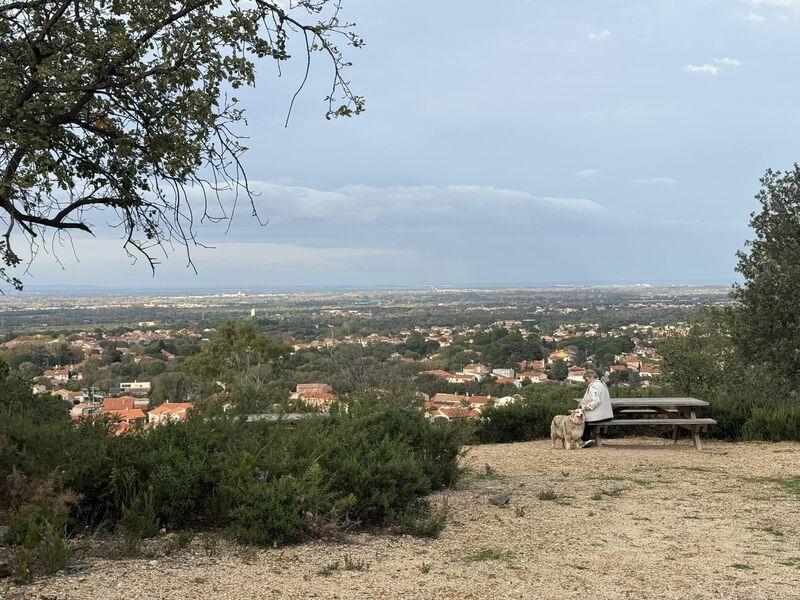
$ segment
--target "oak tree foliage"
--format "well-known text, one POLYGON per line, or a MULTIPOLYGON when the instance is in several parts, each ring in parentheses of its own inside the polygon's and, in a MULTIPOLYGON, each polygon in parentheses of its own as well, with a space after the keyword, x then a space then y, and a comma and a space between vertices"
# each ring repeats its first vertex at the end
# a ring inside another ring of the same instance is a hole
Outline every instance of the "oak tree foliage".
POLYGON ((298 46, 305 72, 300 89, 308 77, 312 56, 321 55, 330 66, 331 86, 327 101, 327 117, 355 115, 364 109, 364 99, 352 93, 344 74, 347 66, 341 48, 363 44, 350 23, 340 17, 340 0, 292 0, 288 2, 261 0, 0 0, 0 280, 19 288, 22 283, 8 271, 23 262, 16 245, 27 241, 34 256, 51 240, 54 252, 75 231, 88 233, 105 224, 119 229, 126 252, 157 265, 156 251, 180 246, 187 250, 196 242, 195 225, 200 218, 230 219, 235 209, 220 202, 220 192, 230 192, 256 211, 240 159, 245 149, 239 126, 245 114, 231 90, 255 84, 257 64, 271 58, 280 65, 291 58, 290 49, 298 46), (189 202, 187 191, 194 186, 205 200, 196 207, 189 202))
POLYGON ((762 187, 756 196, 761 205, 761 211, 752 213, 750 224, 754 232, 754 238, 746 242, 745 249, 737 253, 738 263, 736 269, 743 277, 744 282, 734 285, 732 295, 740 306, 734 313, 732 336, 738 353, 750 363, 764 365, 775 376, 794 382, 795 386, 800 382, 800 250, 800 166, 795 164, 793 169, 785 172, 768 170, 761 180, 762 187))
POLYGON ((262 388, 274 378, 277 369, 281 363, 291 352, 291 347, 276 341, 258 331, 251 323, 228 321, 220 327, 211 340, 205 343, 200 353, 186 360, 183 371, 204 383, 222 383, 227 389, 240 391, 245 388, 262 388))

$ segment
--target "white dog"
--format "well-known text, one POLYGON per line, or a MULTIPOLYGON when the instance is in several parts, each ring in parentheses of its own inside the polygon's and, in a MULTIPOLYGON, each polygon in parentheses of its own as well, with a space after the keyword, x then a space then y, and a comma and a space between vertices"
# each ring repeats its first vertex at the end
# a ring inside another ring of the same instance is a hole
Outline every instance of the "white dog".
POLYGON ((570 411, 569 415, 558 415, 553 418, 551 425, 551 438, 553 442, 553 446, 555 449, 558 439, 561 439, 563 448, 570 449, 574 447, 580 447, 579 443, 583 434, 585 426, 584 414, 581 408, 570 411))

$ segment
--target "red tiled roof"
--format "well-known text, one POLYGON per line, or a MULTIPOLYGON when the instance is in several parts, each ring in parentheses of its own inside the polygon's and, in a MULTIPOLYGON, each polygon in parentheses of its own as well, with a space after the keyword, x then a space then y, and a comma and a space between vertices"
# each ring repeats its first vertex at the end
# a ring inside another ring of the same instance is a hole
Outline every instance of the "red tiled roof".
POLYGON ((532 372, 527 372, 517 373, 517 379, 531 378, 531 379, 540 377, 546 375, 544 372, 534 371, 530 371, 532 372))
POLYGON ((129 409, 134 409, 135 398, 131 396, 123 396, 116 398, 105 398, 102 403, 101 408, 101 412, 117 411, 129 409))
POLYGON ((325 383, 300 383, 296 385, 296 393, 311 392, 319 392, 328 393, 332 392, 332 388, 329 384, 325 383))
POLYGON ((112 415, 114 417, 122 421, 127 421, 139 419, 144 419, 146 416, 144 412, 140 409, 134 408, 133 409, 117 410, 104 412, 104 414, 112 415))
POLYGON ((177 415, 181 413, 184 413, 188 410, 193 408, 193 403, 171 403, 167 402, 160 405, 152 410, 150 410, 148 414, 154 415, 169 414, 177 415))
POLYGON ((477 410, 469 408, 459 407, 453 407, 451 408, 440 408, 438 412, 443 415, 449 418, 477 418, 480 414, 477 410))
POLYGON ((458 394, 438 393, 433 396, 434 397, 430 400, 435 403, 446 404, 458 404, 467 397, 458 394))
POLYGON ((443 370, 431 370, 429 371, 424 371, 420 374, 428 374, 443 378, 449 378, 453 376, 453 374, 443 370))

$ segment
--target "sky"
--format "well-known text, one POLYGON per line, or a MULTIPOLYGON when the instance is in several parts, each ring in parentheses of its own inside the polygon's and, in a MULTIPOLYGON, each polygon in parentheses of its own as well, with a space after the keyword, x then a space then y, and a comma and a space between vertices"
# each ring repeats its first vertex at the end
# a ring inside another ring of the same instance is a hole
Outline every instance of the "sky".
POLYGON ((766 168, 787 169, 800 158, 800 81, 796 78, 800 47, 800 0, 524 1, 485 2, 343 0, 344 17, 355 22, 366 46, 346 52, 352 89, 366 98, 367 112, 355 118, 326 120, 324 100, 331 70, 319 58, 285 128, 288 105, 302 74, 301 62, 289 65, 278 79, 273 63, 260 63, 256 88, 236 94, 247 112, 245 165, 264 227, 240 209, 229 229, 212 225, 200 227, 200 239, 213 249, 193 248, 196 275, 178 248, 152 274, 142 260, 131 265, 114 230, 99 229, 96 238, 76 234, 61 254, 61 265, 42 252, 22 280, 27 287, 62 285, 132 288, 234 288, 455 285, 482 286, 611 283, 725 284, 735 281, 736 252, 751 235, 748 216, 759 207, 753 197, 766 168))

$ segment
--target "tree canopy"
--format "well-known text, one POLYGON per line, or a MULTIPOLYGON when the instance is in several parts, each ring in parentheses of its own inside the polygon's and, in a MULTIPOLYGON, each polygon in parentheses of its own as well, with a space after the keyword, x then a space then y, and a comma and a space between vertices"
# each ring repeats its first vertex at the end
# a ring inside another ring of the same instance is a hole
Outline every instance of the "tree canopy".
POLYGON ((202 381, 212 383, 218 381, 231 387, 260 387, 273 378, 275 369, 279 362, 290 354, 291 347, 281 344, 262 334, 250 323, 228 321, 220 327, 212 339, 204 345, 200 353, 188 359, 184 366, 184 371, 202 381))
POLYGON ((752 364, 765 364, 775 375, 800 384, 800 313, 797 308, 800 295, 800 166, 796 164, 792 170, 785 172, 768 170, 761 180, 762 188, 756 196, 761 205, 761 210, 752 214, 750 223, 756 237, 746 243, 745 249, 737 253, 738 259, 737 271, 742 274, 744 282, 734 285, 732 296, 740 305, 736 312, 732 334, 738 353, 752 364))
POLYGON ((342 71, 348 66, 340 47, 364 43, 340 16, 340 0, 299 0, 287 3, 257 0, 0 0, 0 224, 0 280, 20 288, 22 283, 7 269, 22 263, 15 244, 26 239, 34 256, 53 234, 53 243, 76 231, 92 233, 100 219, 119 229, 125 250, 132 256, 142 256, 154 267, 156 248, 177 243, 188 250, 196 241, 196 218, 231 219, 236 207, 221 203, 221 191, 249 200, 251 213, 256 211, 240 159, 246 148, 237 126, 245 115, 232 91, 255 83, 257 60, 271 58, 280 63, 291 58, 290 38, 294 37, 306 62, 301 88, 307 81, 312 54, 321 53, 331 64, 332 78, 326 117, 355 115, 364 109, 364 99, 352 93, 342 71), (202 200, 194 207, 187 192, 193 186, 202 200))

